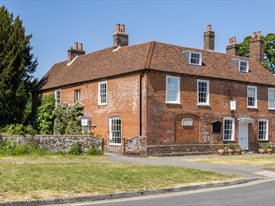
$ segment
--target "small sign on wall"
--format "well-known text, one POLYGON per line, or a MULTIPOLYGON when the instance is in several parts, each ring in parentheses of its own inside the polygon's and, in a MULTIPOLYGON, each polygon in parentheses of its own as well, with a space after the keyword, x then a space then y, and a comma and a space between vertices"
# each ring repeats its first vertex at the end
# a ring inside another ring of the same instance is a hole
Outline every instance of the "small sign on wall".
POLYGON ((235 101, 230 101, 230 109, 231 111, 236 110, 236 101, 234 100, 235 101))
POLYGON ((193 125, 193 119, 189 118, 186 118, 182 119, 182 126, 188 127, 192 127, 193 125))
POLYGON ((86 127, 89 126, 89 118, 87 117, 82 117, 81 120, 81 125, 82 127, 86 127))

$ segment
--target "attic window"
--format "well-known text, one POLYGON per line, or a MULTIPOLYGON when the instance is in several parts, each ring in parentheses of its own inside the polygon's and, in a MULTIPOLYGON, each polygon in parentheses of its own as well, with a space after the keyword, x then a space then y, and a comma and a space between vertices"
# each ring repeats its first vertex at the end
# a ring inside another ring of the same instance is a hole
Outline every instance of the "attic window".
POLYGON ((249 62, 245 60, 239 60, 239 71, 242 72, 247 73, 248 71, 249 66, 249 62))
POLYGON ((189 64, 194 65, 196 65, 201 66, 202 62, 202 53, 200 52, 190 52, 189 55, 189 64))

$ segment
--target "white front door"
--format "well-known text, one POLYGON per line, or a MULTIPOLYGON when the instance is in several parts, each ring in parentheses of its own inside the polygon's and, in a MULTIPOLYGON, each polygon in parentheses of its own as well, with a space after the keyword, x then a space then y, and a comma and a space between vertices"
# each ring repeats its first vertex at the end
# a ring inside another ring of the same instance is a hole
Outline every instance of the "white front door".
POLYGON ((242 149, 243 150, 248 150, 249 148, 248 132, 248 124, 239 124, 238 138, 238 142, 242 149))

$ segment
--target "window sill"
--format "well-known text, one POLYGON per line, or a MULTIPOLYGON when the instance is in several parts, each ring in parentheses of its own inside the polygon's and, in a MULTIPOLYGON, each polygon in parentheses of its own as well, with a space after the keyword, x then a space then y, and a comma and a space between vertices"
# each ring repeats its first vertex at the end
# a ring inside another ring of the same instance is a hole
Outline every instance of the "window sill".
POLYGON ((234 142, 236 140, 232 139, 228 140, 223 139, 223 142, 234 142))
POLYGON ((267 139, 263 140, 265 139, 258 139, 258 142, 268 142, 270 140, 267 139))
POLYGON ((210 104, 206 104, 198 103, 197 106, 201 106, 210 107, 210 104))
POLYGON ((274 111, 275 109, 275 108, 268 108, 268 110, 270 110, 274 111))
POLYGON ((110 143, 107 145, 112 146, 122 146, 122 144, 120 143, 110 143))
POLYGON ((181 105, 181 103, 179 102, 165 102, 165 104, 177 105, 181 105))
POLYGON ((98 106, 106 106, 108 104, 106 103, 104 104, 98 104, 98 106))
POLYGON ((258 107, 247 107, 247 109, 253 109, 258 110, 258 107))

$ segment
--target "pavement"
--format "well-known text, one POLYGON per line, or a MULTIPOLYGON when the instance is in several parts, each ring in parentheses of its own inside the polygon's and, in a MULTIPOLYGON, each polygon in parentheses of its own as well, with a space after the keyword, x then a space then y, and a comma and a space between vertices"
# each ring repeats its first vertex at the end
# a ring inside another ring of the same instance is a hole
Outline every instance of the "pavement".
MULTIPOLYGON (((116 155, 111 155, 107 157, 109 160, 117 162, 124 162, 129 163, 146 164, 155 165, 172 166, 183 167, 199 169, 206 170, 214 171, 222 173, 231 174, 237 174, 244 177, 249 178, 266 177, 267 171, 264 169, 259 167, 249 166, 241 166, 227 165, 215 164, 205 163, 193 162, 185 161, 189 158, 203 158, 214 157, 215 155, 184 156, 180 156, 158 157, 131 157, 116 155)), ((269 171, 269 175, 267 176, 268 177, 273 173, 269 171)), ((252 154, 247 154, 250 155, 254 155, 252 154)), ((232 158, 234 158, 233 155, 232 158)))

